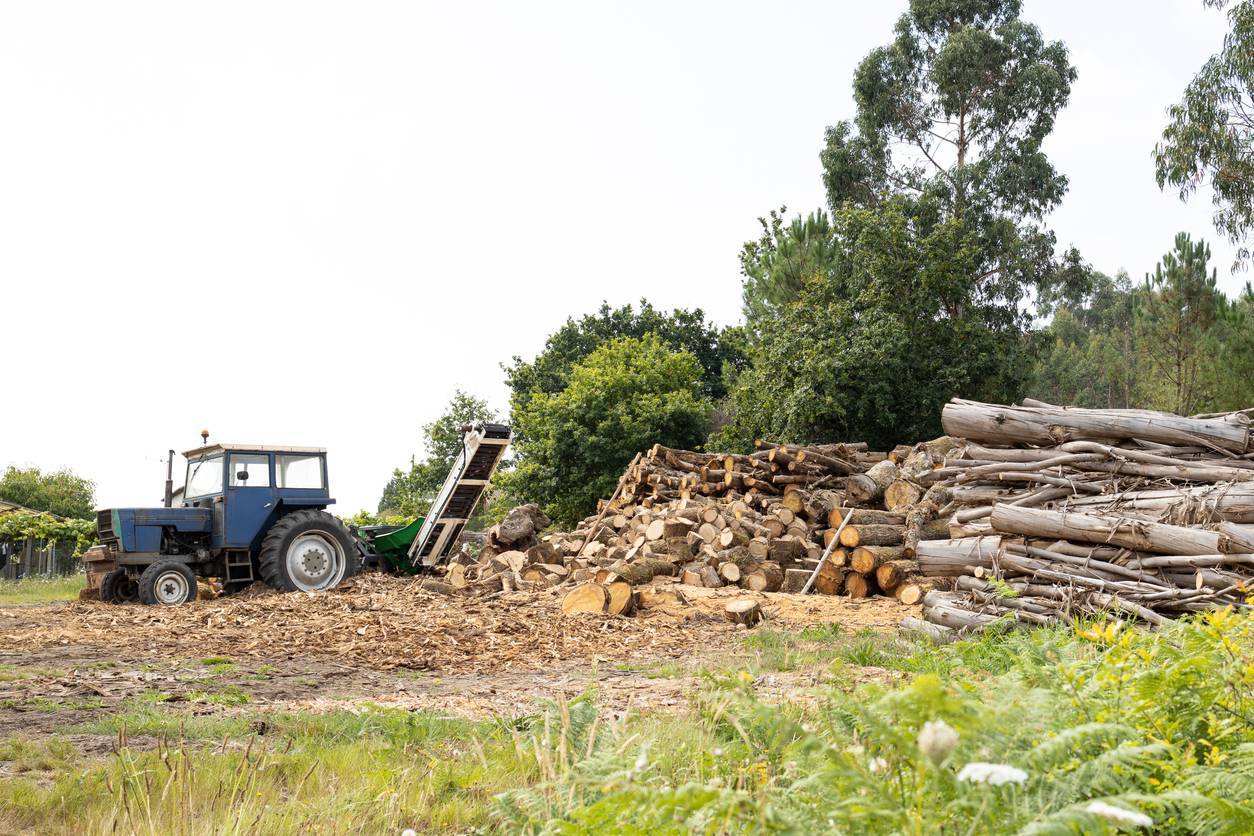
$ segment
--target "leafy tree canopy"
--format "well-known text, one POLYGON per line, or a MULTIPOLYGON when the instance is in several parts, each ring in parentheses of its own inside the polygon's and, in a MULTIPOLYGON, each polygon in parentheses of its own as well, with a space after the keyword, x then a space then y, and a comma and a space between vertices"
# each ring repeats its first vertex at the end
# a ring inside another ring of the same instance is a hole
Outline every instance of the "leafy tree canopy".
POLYGON ((854 81, 856 119, 830 127, 821 159, 832 211, 846 203, 874 208, 891 197, 907 197, 904 209, 923 232, 953 221, 952 236, 971 252, 974 271, 944 290, 951 316, 964 306, 979 305, 984 316, 1003 325, 1017 318, 1025 294, 1070 277, 1054 259, 1054 236, 1041 226, 1041 219, 1060 202, 1068 184, 1047 159, 1041 147, 1069 96, 1075 73, 1063 43, 1045 41, 1036 25, 1021 20, 1019 0, 911 0, 909 11, 898 20, 894 42, 872 51, 857 68, 854 81))
POLYGON ((528 428, 526 435, 516 439, 518 465, 498 480, 513 500, 538 502, 557 523, 572 524, 593 510, 597 499, 609 496, 633 455, 655 443, 686 448, 697 447, 706 435, 712 406, 704 391, 704 366, 692 352, 673 349, 663 338, 652 332, 639 337, 617 338, 596 347, 565 375, 565 386, 554 392, 535 389, 514 418, 528 428))
POLYGON ((1182 200, 1188 198, 1202 185, 1210 185, 1215 209, 1214 224, 1217 231, 1239 246, 1238 261, 1248 260, 1251 252, 1245 242, 1254 226, 1254 0, 1242 0, 1232 5, 1229 0, 1203 0, 1205 5, 1218 9, 1228 8, 1230 27, 1220 52, 1210 58, 1186 88, 1180 102, 1169 109, 1170 120, 1155 151, 1156 173, 1160 188, 1169 185, 1177 189, 1182 200))
POLYGON ((701 392, 717 399, 725 394, 724 367, 741 368, 746 362, 735 335, 708 322, 702 310, 676 309, 668 314, 655 308, 646 300, 641 300, 638 311, 629 304, 613 310, 605 302, 596 313, 570 319, 546 340, 544 350, 530 363, 517 356, 505 370, 507 382, 512 391, 511 410, 514 414, 515 432, 526 433, 525 427, 518 426, 517 414, 535 392, 556 393, 566 387, 571 370, 602 344, 620 338, 639 338, 652 333, 671 349, 686 351, 696 358, 701 367, 701 392))
POLYGON ((88 520, 94 520, 95 498, 94 494, 95 484, 91 481, 78 476, 66 469, 44 474, 37 466, 24 469, 10 466, 0 478, 0 499, 38 511, 42 511, 63 517, 88 520))
POLYGON ((1138 405, 1143 384, 1139 349, 1133 325, 1136 295, 1139 291, 1124 272, 1113 278, 1099 273, 1091 273, 1089 293, 1059 301, 1049 325, 1032 336, 1034 364, 1026 391, 1047 402, 1078 405, 1093 408, 1130 408, 1138 405))
POLYGON ((819 209, 805 218, 797 217, 785 226, 786 206, 772 212, 768 218, 758 218, 763 230, 761 237, 744 245, 740 257, 744 278, 742 294, 746 320, 751 328, 766 317, 776 314, 780 309, 796 299, 807 279, 830 270, 835 253, 834 229, 827 213, 819 209))
POLYGON ((940 404, 955 394, 1003 401, 1019 395, 1029 367, 1025 352, 1032 299, 1045 307, 1085 295, 1094 280, 1075 250, 1056 256, 1054 235, 1043 226, 1043 217, 1060 202, 1067 184, 1041 150, 1076 76, 1062 43, 1045 41, 1037 27, 1020 19, 1018 0, 912 0, 888 45, 873 50, 858 67, 854 77, 855 119, 829 128, 821 157, 831 213, 785 223, 774 213, 762 239, 744 248, 745 302, 751 328, 754 368, 742 374, 730 403, 731 419, 718 438, 742 446, 759 433, 799 440, 859 439, 882 445, 937 432, 940 404))
POLYGON ((457 390, 442 415, 434 421, 423 426, 425 457, 422 461, 411 460, 408 469, 397 469, 384 489, 377 512, 384 517, 412 518, 426 514, 462 447, 462 429, 463 425, 497 420, 496 413, 490 409, 486 401, 475 397, 461 390, 457 390))
POLYGON ((808 441, 864 440, 880 448, 938 433, 939 405, 955 392, 995 400, 1019 389, 1027 369, 1023 334, 1010 323, 998 327, 973 316, 946 316, 944 295, 933 291, 968 273, 978 255, 954 240, 952 223, 924 235, 911 223, 905 201, 895 200, 875 208, 844 207, 833 219, 839 248, 830 271, 807 278, 797 300, 761 322, 755 343, 753 367, 742 373, 730 401, 731 420, 710 443, 745 450, 755 437, 808 441))

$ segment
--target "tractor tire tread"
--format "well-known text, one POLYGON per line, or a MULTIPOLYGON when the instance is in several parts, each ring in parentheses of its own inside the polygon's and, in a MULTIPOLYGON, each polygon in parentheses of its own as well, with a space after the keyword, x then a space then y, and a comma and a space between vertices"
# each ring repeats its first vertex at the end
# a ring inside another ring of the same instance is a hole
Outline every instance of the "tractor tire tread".
POLYGON ((285 553, 284 545, 288 538, 300 526, 307 523, 320 523, 340 535, 345 555, 345 570, 341 581, 356 575, 360 568, 355 541, 350 531, 337 517, 323 510, 310 509, 290 512, 281 517, 264 536, 259 553, 259 566, 261 578, 266 585, 283 592, 290 592, 298 590, 282 570, 285 553))
POLYGON ((190 603, 196 599, 198 592, 198 584, 195 573, 185 563, 175 560, 159 560, 146 567, 140 576, 138 584, 140 603, 147 605, 154 605, 158 603, 155 592, 156 579, 167 570, 173 568, 181 572, 189 581, 189 593, 187 599, 180 603, 190 603))
POLYGON ((123 598, 117 586, 126 578, 125 569, 116 568, 106 573, 100 583, 99 589, 100 599, 106 603, 123 603, 123 598))

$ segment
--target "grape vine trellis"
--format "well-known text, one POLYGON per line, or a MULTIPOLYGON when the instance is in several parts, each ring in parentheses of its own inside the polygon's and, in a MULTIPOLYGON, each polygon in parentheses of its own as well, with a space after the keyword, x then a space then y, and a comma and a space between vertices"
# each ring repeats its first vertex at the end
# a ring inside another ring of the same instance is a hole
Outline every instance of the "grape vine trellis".
POLYGON ((75 545, 74 557, 81 555, 83 551, 95 542, 96 528, 94 521, 74 519, 60 519, 48 513, 36 512, 16 512, 0 516, 0 540, 18 541, 33 537, 46 544, 50 542, 73 541, 75 545))

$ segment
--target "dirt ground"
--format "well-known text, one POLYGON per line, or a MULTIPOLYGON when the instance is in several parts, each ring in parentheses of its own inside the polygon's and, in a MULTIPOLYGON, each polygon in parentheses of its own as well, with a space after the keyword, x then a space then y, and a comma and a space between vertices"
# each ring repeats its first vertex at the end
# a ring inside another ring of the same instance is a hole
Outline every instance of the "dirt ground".
MULTIPOLYGON (((682 707, 704 668, 724 667, 744 653, 748 629, 727 623, 720 611, 730 597, 760 598, 769 620, 754 630, 795 630, 836 623, 851 633, 864 628, 889 631, 914 610, 890 600, 755 593, 665 585, 651 588, 650 606, 630 618, 559 613, 561 589, 510 593, 488 598, 457 598, 422 591, 413 580, 365 575, 345 587, 319 595, 255 593, 170 608, 110 605, 90 601, 0 609, 0 737, 66 735, 84 752, 109 750, 113 737, 77 731, 141 701, 195 716, 348 709, 367 703, 413 710, 428 709, 466 717, 529 714, 538 699, 597 690, 598 699, 613 711, 682 707)), ((787 700, 815 683, 813 670, 773 674, 766 687, 787 700)))

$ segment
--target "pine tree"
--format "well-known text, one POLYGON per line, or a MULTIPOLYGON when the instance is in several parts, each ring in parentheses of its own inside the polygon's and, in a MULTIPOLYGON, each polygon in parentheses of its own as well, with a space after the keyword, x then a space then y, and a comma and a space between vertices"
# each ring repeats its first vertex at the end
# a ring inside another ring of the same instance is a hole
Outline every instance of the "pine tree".
POLYGON ((1216 287, 1217 271, 1207 269, 1211 251, 1204 239, 1193 242, 1189 235, 1183 232, 1176 235, 1174 251, 1166 253, 1152 275, 1147 275, 1143 293, 1138 301, 1135 321, 1139 343, 1149 364, 1150 377, 1158 391, 1151 393, 1155 406, 1182 414, 1193 414, 1212 398, 1205 368, 1210 360, 1205 346, 1226 299, 1216 287))

